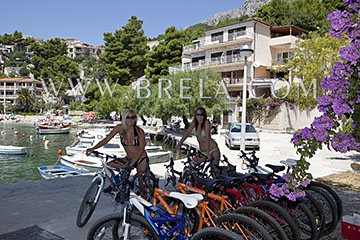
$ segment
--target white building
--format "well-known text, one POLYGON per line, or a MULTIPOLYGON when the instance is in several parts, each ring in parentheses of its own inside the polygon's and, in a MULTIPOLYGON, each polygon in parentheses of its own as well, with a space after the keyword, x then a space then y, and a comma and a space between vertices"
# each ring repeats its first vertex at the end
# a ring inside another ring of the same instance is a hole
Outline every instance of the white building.
POLYGON ((105 48, 101 47, 88 46, 80 42, 78 39, 74 38, 68 38, 66 39, 67 49, 67 56, 71 58, 75 58, 76 56, 93 57, 97 59, 99 59, 99 56, 105 52, 105 48))
MULTIPOLYGON (((294 49, 296 40, 300 39, 300 35, 308 31, 292 25, 273 27, 263 22, 253 19, 249 19, 235 24, 215 28, 205 31, 205 36, 199 38, 193 41, 193 45, 183 46, 182 64, 178 66, 170 67, 168 72, 173 73, 180 71, 184 71, 197 69, 204 70, 209 69, 221 73, 222 78, 226 84, 231 97, 229 101, 230 112, 224 112, 221 120, 223 126, 231 122, 239 121, 240 106, 237 103, 238 99, 242 97, 242 91, 244 72, 244 60, 240 55, 240 47, 247 44, 255 51, 248 59, 247 97, 252 96, 249 92, 250 84, 251 80, 259 80, 253 87, 253 93, 257 96, 270 96, 270 90, 276 77, 282 77, 289 74, 289 81, 293 81, 292 73, 276 73, 270 70, 281 65, 293 56, 294 49)), ((285 84, 277 84, 276 89, 285 84)))
POLYGON ((17 78, 2 78, 4 79, 0 79, 0 102, 4 104, 13 104, 18 97, 20 92, 22 88, 26 88, 28 89, 30 93, 34 93, 34 96, 38 98, 42 98, 42 93, 43 87, 41 81, 33 79, 17 78))

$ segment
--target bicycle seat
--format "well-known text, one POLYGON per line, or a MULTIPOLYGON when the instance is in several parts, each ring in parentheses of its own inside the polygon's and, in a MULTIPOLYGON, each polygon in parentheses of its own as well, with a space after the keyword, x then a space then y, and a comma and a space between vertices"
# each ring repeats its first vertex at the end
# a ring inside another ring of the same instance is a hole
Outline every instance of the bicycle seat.
POLYGON ((199 204, 197 203, 203 199, 203 196, 200 194, 184 194, 177 192, 170 192, 169 196, 180 200, 182 201, 186 208, 190 208, 188 209, 194 208, 199 204))
POLYGON ((220 185, 224 185, 224 181, 220 179, 207 179, 203 178, 195 177, 195 181, 197 181, 200 185, 204 186, 206 191, 209 192, 213 190, 216 187, 220 185))
POLYGON ((277 173, 281 171, 285 170, 285 166, 281 165, 282 166, 276 165, 266 164, 265 166, 272 169, 275 173, 277 173))
POLYGON ((243 183, 253 179, 253 176, 250 174, 244 174, 236 172, 232 172, 234 173, 230 173, 230 176, 236 177, 240 179, 243 183))
POLYGON ((290 159, 290 158, 286 160, 282 160, 279 162, 287 166, 291 166, 296 165, 298 160, 296 159, 290 159))
POLYGON ((271 179, 272 174, 255 173, 254 173, 251 174, 255 176, 261 181, 266 181, 271 179))
POLYGON ((216 178, 219 179, 223 180, 225 183, 225 185, 227 188, 231 188, 239 185, 243 182, 242 181, 241 179, 237 177, 233 177, 222 175, 217 175, 216 178))

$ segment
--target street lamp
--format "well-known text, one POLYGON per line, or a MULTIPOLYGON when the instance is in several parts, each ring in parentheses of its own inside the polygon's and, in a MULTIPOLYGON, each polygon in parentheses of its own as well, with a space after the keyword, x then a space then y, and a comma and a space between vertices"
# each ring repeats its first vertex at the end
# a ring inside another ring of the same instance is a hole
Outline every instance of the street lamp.
POLYGON ((241 133, 241 143, 240 150, 246 151, 245 150, 245 142, 246 122, 246 102, 247 82, 247 58, 251 56, 255 50, 251 49, 248 45, 244 45, 240 47, 240 56, 243 57, 244 57, 244 75, 243 86, 242 105, 242 114, 241 133))

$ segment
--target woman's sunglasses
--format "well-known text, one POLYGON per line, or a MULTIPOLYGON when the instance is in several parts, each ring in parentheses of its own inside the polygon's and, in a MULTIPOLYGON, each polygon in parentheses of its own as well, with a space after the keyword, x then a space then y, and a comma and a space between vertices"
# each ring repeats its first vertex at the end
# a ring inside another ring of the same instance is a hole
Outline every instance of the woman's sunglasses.
POLYGON ((136 116, 127 116, 126 119, 136 119, 136 116))
POLYGON ((196 113, 196 116, 205 116, 205 114, 203 113, 196 113))

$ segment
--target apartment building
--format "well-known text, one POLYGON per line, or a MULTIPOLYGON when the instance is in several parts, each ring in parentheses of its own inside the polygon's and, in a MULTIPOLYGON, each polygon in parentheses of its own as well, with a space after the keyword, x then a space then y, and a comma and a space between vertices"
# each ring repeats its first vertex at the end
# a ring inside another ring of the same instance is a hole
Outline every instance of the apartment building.
MULTIPOLYGON (((269 97, 276 78, 280 77, 289 76, 288 81, 294 81, 291 72, 287 72, 275 73, 272 69, 283 65, 288 59, 292 59, 296 40, 300 39, 301 34, 307 34, 307 31, 293 25, 279 26, 275 27, 254 19, 250 19, 234 24, 211 29, 206 31, 204 36, 197 39, 190 45, 183 47, 182 64, 178 66, 170 67, 168 72, 173 73, 180 71, 185 71, 198 69, 203 70, 210 69, 220 73, 222 78, 225 82, 231 97, 227 103, 231 111, 223 113, 221 121, 224 127, 231 122, 239 121, 239 117, 241 109, 237 102, 242 96, 244 73, 244 58, 240 56, 240 48, 245 45, 253 49, 254 53, 248 58, 247 89, 247 97, 260 96, 269 97), (252 84, 252 90, 251 94, 249 90, 252 84)), ((276 82, 276 89, 284 85, 276 82)))
POLYGON ((105 49, 101 47, 99 47, 89 46, 82 43, 77 39, 75 38, 67 38, 66 41, 67 46, 68 50, 67 52, 67 56, 71 58, 75 58, 76 56, 93 57, 97 59, 99 59, 99 55, 103 54, 105 51, 105 49))
POLYGON ((15 103, 16 99, 17 99, 22 88, 26 88, 28 89, 30 93, 34 93, 35 97, 40 98, 42 98, 42 93, 43 87, 41 81, 33 79, 17 78, 2 78, 4 79, 0 79, 0 102, 4 104, 11 104, 15 103))

